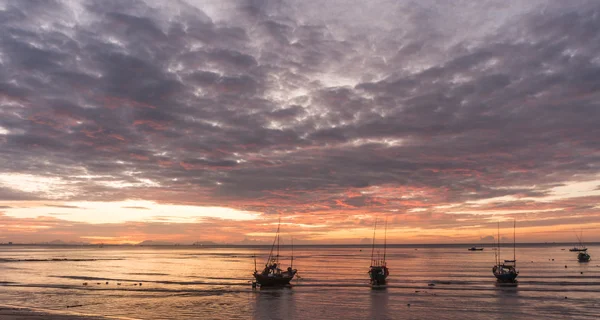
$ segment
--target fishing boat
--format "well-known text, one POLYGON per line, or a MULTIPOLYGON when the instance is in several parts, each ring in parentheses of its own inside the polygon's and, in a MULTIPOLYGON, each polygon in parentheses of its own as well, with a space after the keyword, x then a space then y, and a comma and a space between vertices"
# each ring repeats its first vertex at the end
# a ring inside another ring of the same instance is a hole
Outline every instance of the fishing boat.
POLYGON ((513 228, 513 260, 501 260, 500 251, 500 243, 499 222, 498 225, 498 239, 496 253, 496 263, 493 268, 493 273, 499 283, 515 283, 518 281, 516 279, 519 273, 516 267, 516 244, 515 240, 516 220, 515 220, 513 228))
POLYGON ((586 252, 579 252, 578 257, 578 261, 581 262, 589 262, 591 258, 591 256, 586 252))
POLYGON ((262 287, 272 287, 285 286, 289 285, 291 281, 297 273, 297 269, 293 269, 293 245, 292 248, 292 253, 290 266, 283 272, 279 259, 280 245, 280 220, 279 222, 277 232, 266 263, 264 269, 259 273, 256 267, 256 256, 255 259, 255 270, 253 275, 256 280, 256 283, 262 287))
POLYGON ((582 237, 583 236, 575 234, 578 240, 578 245, 573 247, 574 248, 570 248, 569 251, 574 252, 586 252, 587 250, 587 249, 583 243, 582 238, 582 237))
POLYGON ((374 229, 372 250, 370 267, 368 273, 370 278, 370 282, 372 286, 379 286, 387 284, 387 278, 389 275, 389 269, 387 268, 386 257, 386 251, 387 229, 387 219, 385 224, 383 256, 381 258, 379 250, 375 255, 375 237, 376 231, 377 221, 376 219, 374 229))

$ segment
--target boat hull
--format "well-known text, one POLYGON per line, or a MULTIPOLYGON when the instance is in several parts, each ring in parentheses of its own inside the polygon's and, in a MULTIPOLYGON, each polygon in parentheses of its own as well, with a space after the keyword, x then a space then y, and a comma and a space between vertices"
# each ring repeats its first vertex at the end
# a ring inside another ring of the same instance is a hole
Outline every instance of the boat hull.
POLYGON ((498 282, 508 283, 512 282, 516 282, 516 277, 517 279, 518 274, 514 274, 510 273, 512 274, 494 274, 498 282))
POLYGON ((517 281, 516 279, 518 276, 518 271, 517 271, 513 268, 508 268, 500 266, 494 266, 493 271, 493 273, 496 278, 498 282, 507 283, 513 283, 517 281))
POLYGON ((254 278, 255 276, 256 281, 260 286, 265 287, 285 286, 290 285, 291 280, 293 279, 296 272, 295 273, 295 269, 292 273, 286 272, 282 273, 279 275, 271 275, 273 274, 266 275, 259 273, 254 273, 254 278))
POLYGON ((371 285, 385 285, 387 282, 387 278, 389 275, 389 270, 387 267, 383 266, 372 266, 369 271, 370 281, 371 285))
POLYGON ((578 261, 581 262, 589 262, 591 257, 590 256, 589 254, 582 252, 581 251, 578 255, 578 261))

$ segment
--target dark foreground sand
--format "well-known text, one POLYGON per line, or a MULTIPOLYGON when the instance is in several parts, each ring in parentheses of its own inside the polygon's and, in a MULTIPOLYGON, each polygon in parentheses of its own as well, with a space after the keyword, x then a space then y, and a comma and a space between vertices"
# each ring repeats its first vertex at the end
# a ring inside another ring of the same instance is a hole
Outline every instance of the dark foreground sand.
POLYGON ((0 319, 5 320, 28 320, 32 319, 43 320, 89 320, 112 319, 110 318, 92 316, 80 315, 73 313, 60 313, 49 311, 40 311, 23 308, 3 306, 0 306, 0 319))

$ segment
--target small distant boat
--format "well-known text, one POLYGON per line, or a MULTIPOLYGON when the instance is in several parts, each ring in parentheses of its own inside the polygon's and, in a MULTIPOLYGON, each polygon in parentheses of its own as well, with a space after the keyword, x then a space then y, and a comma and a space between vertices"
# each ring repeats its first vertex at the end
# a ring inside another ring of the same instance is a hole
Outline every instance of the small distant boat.
POLYGON ((253 275, 257 283, 262 287, 272 287, 285 286, 289 285, 291 281, 297 273, 297 269, 293 269, 293 246, 292 249, 292 254, 290 266, 288 267, 286 271, 282 271, 279 260, 280 238, 279 231, 280 233, 280 220, 277 231, 277 232, 266 263, 262 272, 258 272, 256 268, 256 256, 255 259, 255 271, 253 275), (275 248, 276 244, 276 252, 274 252, 275 248))
POLYGON ((578 261, 581 262, 589 262, 591 258, 591 256, 586 252, 580 252, 578 255, 578 261))
POLYGON ((371 260, 371 264, 368 272, 370 279, 370 283, 374 286, 379 286, 387 284, 387 278, 389 275, 389 269, 387 268, 386 255, 387 226, 387 220, 386 220, 384 236, 384 248, 383 257, 379 257, 379 251, 376 258, 375 253, 375 235, 377 223, 376 219, 374 229, 373 238, 373 242, 371 260))
POLYGON ((502 261, 500 257, 500 243, 499 222, 498 225, 498 244, 496 252, 496 263, 493 268, 493 273, 499 283, 515 283, 518 281, 516 279, 519 273, 516 267, 516 244, 515 240, 516 220, 513 227, 513 260, 506 260, 502 261))
POLYGON ((587 249, 583 243, 582 236, 583 235, 576 235, 578 241, 578 245, 573 247, 574 248, 569 249, 570 252, 586 252, 587 250, 587 249))
POLYGON ((472 251, 483 251, 484 249, 485 248, 477 247, 472 247, 467 250, 472 251))

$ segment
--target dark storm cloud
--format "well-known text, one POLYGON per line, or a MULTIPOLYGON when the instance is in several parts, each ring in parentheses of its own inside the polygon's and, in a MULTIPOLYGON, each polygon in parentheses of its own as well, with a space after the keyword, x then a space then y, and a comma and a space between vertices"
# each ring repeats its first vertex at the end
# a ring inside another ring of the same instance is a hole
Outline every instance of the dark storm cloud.
MULTIPOLYGON (((368 189, 391 185, 428 189, 428 193, 412 197, 414 204, 389 201, 385 206, 402 211, 434 202, 440 204, 505 196, 544 197, 557 183, 597 175, 599 142, 600 36, 599 4, 585 1, 577 6, 553 3, 540 7, 524 4, 498 9, 499 18, 481 22, 481 11, 500 4, 493 1, 466 7, 463 12, 474 21, 458 19, 460 8, 441 3, 447 10, 433 10, 429 6, 380 1, 381 17, 352 5, 345 11, 328 5, 322 10, 284 1, 227 2, 223 8, 200 10, 190 2, 92 1, 77 3, 58 1, 8 1, 0 13, 0 127, 9 133, 0 135, 2 171, 62 178, 74 184, 78 191, 61 199, 115 200, 133 196, 161 198, 158 192, 139 191, 155 188, 172 191, 173 200, 257 209, 256 199, 262 199, 278 210, 310 210, 301 206, 318 201, 327 208, 367 207, 369 195, 347 198, 339 194, 348 189, 368 189), (462 29, 480 22, 481 28, 462 29), (103 176, 85 180, 77 176, 103 176), (279 200, 269 197, 279 191, 279 200)), ((6 188, 0 191, 4 200, 31 199, 45 195, 30 195, 6 188)))

